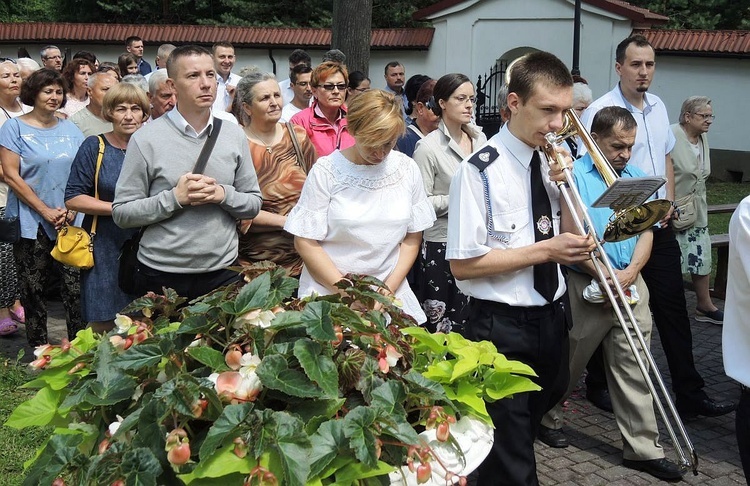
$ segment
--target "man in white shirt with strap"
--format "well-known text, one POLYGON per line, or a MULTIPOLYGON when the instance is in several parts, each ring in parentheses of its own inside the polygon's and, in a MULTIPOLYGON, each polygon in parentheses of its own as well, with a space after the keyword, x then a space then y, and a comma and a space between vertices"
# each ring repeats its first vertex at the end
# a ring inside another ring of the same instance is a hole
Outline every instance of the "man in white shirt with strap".
POLYGON ((516 394, 513 398, 486 404, 495 426, 495 439, 491 453, 478 470, 478 485, 538 485, 533 445, 542 415, 562 396, 568 384, 567 329, 564 300, 566 288, 559 264, 574 264, 586 260, 595 246, 590 238, 567 233, 559 234, 560 200, 556 184, 549 179, 550 163, 536 150, 546 143, 544 134, 562 129, 564 111, 571 107, 573 80, 566 66, 552 54, 537 51, 520 59, 514 66, 509 84, 508 105, 511 114, 509 122, 487 144, 461 163, 450 187, 447 257, 460 290, 470 296, 470 315, 466 333, 470 340, 491 340, 506 357, 529 364, 539 376, 533 379, 543 390, 516 394), (546 210, 537 218, 539 199, 545 200, 546 210))

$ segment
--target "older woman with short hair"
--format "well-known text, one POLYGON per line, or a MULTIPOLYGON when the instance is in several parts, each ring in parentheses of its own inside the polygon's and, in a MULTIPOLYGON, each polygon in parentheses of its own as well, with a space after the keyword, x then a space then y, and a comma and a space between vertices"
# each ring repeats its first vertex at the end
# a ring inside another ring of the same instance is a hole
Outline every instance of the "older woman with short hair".
POLYGON ((67 183, 65 198, 67 208, 86 214, 82 225, 87 231, 91 230, 93 218, 97 217, 96 236, 94 240, 94 268, 82 271, 82 317, 96 332, 105 332, 113 328, 116 314, 135 298, 121 291, 117 283, 119 254, 123 243, 132 236, 135 230, 118 228, 111 217, 115 188, 122 166, 129 139, 149 115, 149 103, 146 94, 137 86, 120 83, 113 86, 104 97, 102 107, 102 117, 112 123, 113 130, 104 134, 88 137, 80 147, 73 163, 67 183), (97 161, 102 148, 103 152, 98 177, 98 198, 94 198, 97 161))
POLYGON ((336 283, 349 273, 370 275, 382 280, 402 303, 404 312, 423 324, 427 318, 405 278, 416 257, 421 239, 421 232, 433 224, 435 214, 425 194, 418 168, 412 159, 393 149, 399 137, 403 135, 405 127, 400 104, 392 94, 379 90, 370 90, 356 97, 349 107, 348 120, 355 145, 320 158, 309 173, 299 201, 288 217, 284 228, 295 236, 295 246, 305 263, 300 280, 299 295, 303 297, 315 293, 323 295, 337 293, 336 283))
MULTIPOLYGON (((19 217, 21 229, 21 240, 13 245, 22 303, 26 312, 26 333, 28 342, 32 347, 48 343, 45 292, 52 266, 60 265, 49 255, 57 237, 57 230, 67 221, 73 220, 64 208, 64 189, 75 154, 84 139, 83 134, 72 122, 57 117, 56 112, 65 102, 66 87, 62 76, 55 70, 41 69, 31 74, 19 93, 21 102, 34 108, 30 112, 5 122, 0 129, 0 161, 4 178, 11 190, 6 208, 9 215, 19 217)), ((66 315, 68 338, 73 339, 77 331, 83 328, 80 312, 80 275, 77 269, 61 265, 62 277, 61 293, 66 315)))
POLYGON ((256 218, 242 222, 240 226, 239 249, 240 259, 248 262, 271 261, 285 268, 290 276, 298 277, 302 270, 303 261, 295 249, 293 236, 283 230, 287 216, 299 199, 307 175, 316 160, 315 150, 302 127, 290 124, 280 123, 282 99, 281 90, 273 74, 253 71, 238 82, 236 98, 241 104, 244 117, 243 129, 249 142, 250 151, 263 198, 261 211, 256 218), (299 154, 295 146, 295 140, 299 148, 299 154))
POLYGON ((315 148, 318 156, 328 155, 338 149, 344 149, 354 145, 354 140, 348 131, 346 113, 346 108, 344 104, 348 85, 348 73, 346 67, 342 64, 329 61, 320 64, 312 71, 311 82, 314 100, 312 105, 293 116, 291 122, 304 128, 315 148))
POLYGON ((704 96, 691 96, 683 102, 678 123, 671 126, 676 139, 674 150, 670 153, 674 167, 675 189, 675 201, 692 193, 696 218, 695 225, 674 231, 682 253, 682 273, 690 273, 696 294, 696 321, 723 324, 723 312, 717 308, 710 297, 709 282, 712 265, 711 256, 711 243, 708 228, 707 197, 706 182, 710 174, 710 150, 707 137, 707 133, 715 118, 711 104, 711 99, 704 96))

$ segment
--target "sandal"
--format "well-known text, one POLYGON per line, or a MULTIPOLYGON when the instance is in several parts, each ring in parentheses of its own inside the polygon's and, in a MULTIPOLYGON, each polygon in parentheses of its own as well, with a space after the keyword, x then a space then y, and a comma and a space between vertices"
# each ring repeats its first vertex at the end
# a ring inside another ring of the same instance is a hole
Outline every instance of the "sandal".
POLYGON ((6 336, 15 333, 18 329, 18 325, 14 322, 12 318, 8 317, 6 318, 0 319, 0 336, 6 336))
POLYGON ((23 306, 19 307, 17 311, 12 310, 14 309, 9 309, 9 311, 13 320, 20 324, 24 324, 25 322, 25 310, 23 306))

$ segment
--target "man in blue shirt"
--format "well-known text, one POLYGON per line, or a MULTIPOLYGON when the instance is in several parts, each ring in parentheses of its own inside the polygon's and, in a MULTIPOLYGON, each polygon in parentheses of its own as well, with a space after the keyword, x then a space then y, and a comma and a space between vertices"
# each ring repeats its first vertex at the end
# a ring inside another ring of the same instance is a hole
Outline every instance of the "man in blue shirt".
MULTIPOLYGON (((568 282, 573 324, 570 334, 570 382, 566 397, 571 393, 588 361, 601 342, 603 346, 605 368, 616 421, 622 435, 624 463, 626 467, 643 471, 663 480, 678 480, 685 472, 681 467, 666 459, 658 440, 658 429, 651 396, 623 330, 609 303, 595 303, 584 299, 584 290, 591 284, 596 272, 590 260, 570 268, 568 282)), ((640 299, 632 305, 633 313, 646 341, 650 341, 652 322, 649 306, 649 291, 640 274, 650 255, 653 238, 652 230, 648 230, 637 237, 614 243, 605 243, 604 249, 614 269, 618 281, 609 285, 619 285, 625 290, 634 286, 640 299)), ((647 175, 636 167, 628 165, 636 137, 637 122, 628 110, 611 105, 598 111, 592 123, 592 137, 620 177, 639 177, 647 175)), ((608 187, 588 152, 584 157, 576 161, 573 170, 576 185, 594 225, 597 235, 602 235, 613 211, 608 208, 591 208, 592 204, 608 187)), ((559 430, 562 426, 562 399, 556 407, 545 416, 542 426, 559 430)), ((574 227, 568 208, 562 206, 562 231, 572 231, 574 227)))

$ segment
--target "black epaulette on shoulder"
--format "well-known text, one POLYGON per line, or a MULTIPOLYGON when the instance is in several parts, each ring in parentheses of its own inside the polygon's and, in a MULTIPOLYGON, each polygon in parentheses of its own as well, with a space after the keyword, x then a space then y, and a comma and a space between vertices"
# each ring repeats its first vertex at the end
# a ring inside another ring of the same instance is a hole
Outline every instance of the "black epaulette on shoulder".
POLYGON ((484 171, 499 155, 498 151, 494 147, 490 145, 485 145, 484 147, 472 155, 468 160, 469 163, 477 167, 480 172, 484 171))

